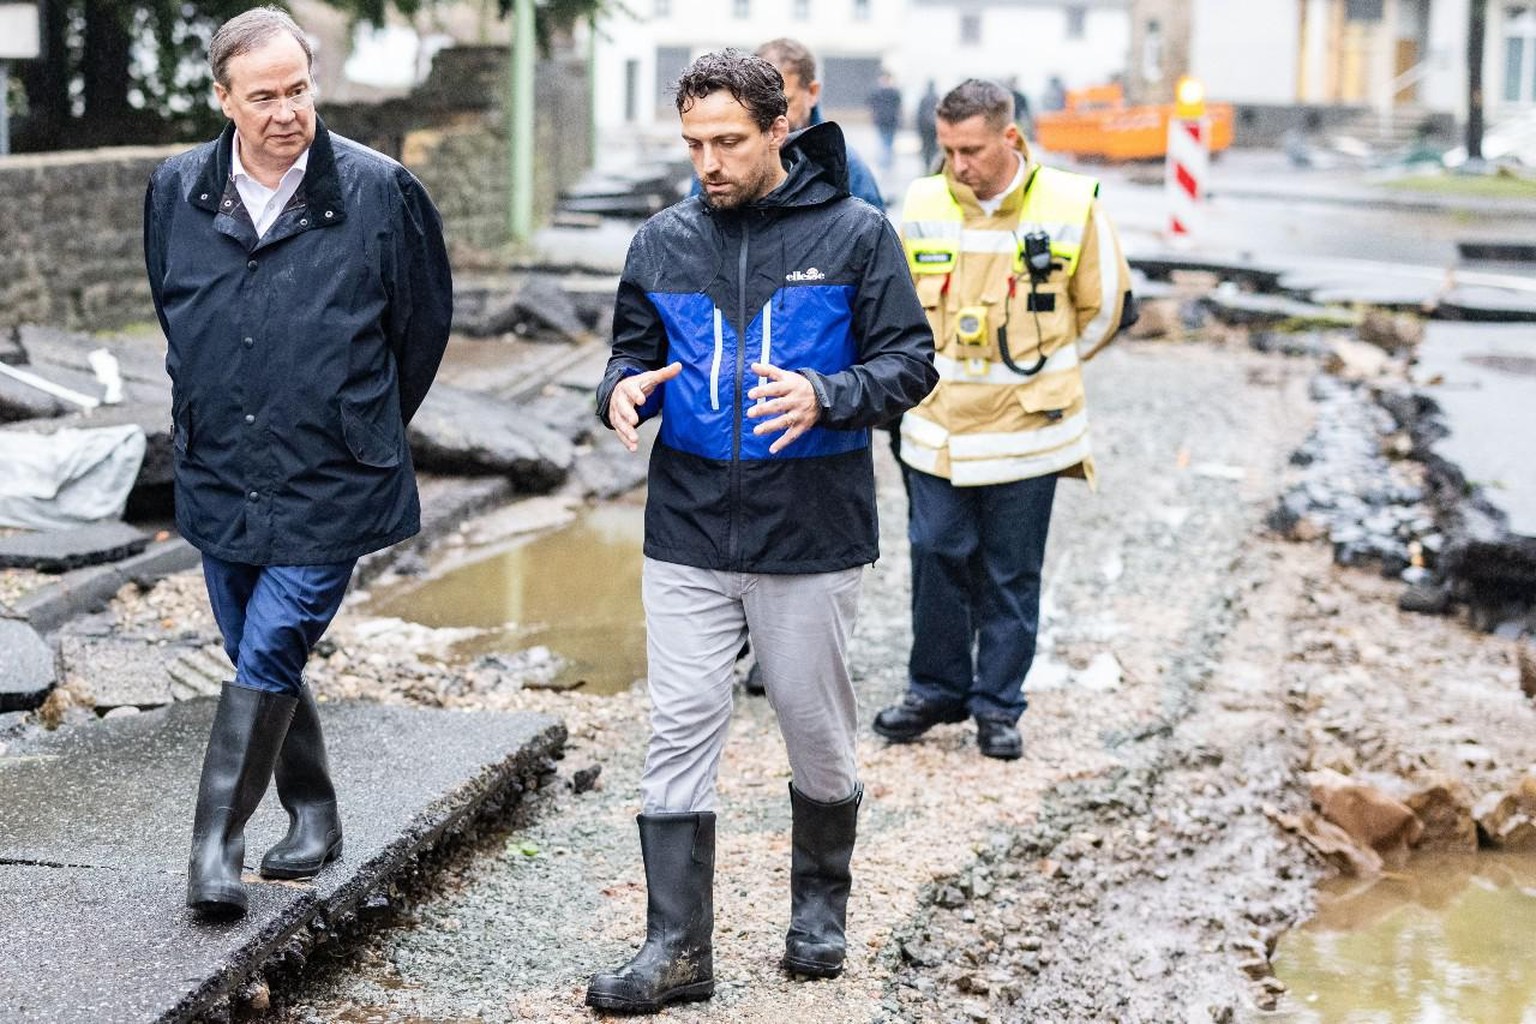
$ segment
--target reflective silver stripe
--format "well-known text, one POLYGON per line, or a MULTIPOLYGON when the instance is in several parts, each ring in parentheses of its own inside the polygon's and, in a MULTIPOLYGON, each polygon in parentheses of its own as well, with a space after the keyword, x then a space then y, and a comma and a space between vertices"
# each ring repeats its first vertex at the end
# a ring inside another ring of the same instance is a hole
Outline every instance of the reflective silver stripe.
POLYGON ((1021 222, 1018 230, 1021 237, 1025 234, 1037 230, 1046 232, 1050 237, 1053 243, 1061 243, 1081 246, 1084 236, 1083 226, 1079 224, 1061 223, 1051 224, 1032 222, 1021 222))
MULTIPOLYGON (((999 361, 988 361, 986 373, 979 375, 971 374, 967 368, 969 361, 940 354, 934 356, 934 364, 942 381, 1008 386, 1017 385, 1026 379, 999 361)), ((1078 366, 1080 361, 1077 349, 1069 343, 1051 354, 1040 372, 1045 374, 1068 371, 1078 366)), ((1030 348, 1026 347, 1023 355, 1029 357, 1028 363, 1032 364, 1034 359, 1030 348)), ((1025 359, 1015 351, 1015 361, 1025 365, 1025 359)))
MULTIPOLYGON (((763 334, 760 358, 760 362, 765 365, 771 365, 771 315, 772 299, 763 307, 763 334)), ((758 377, 758 385, 761 386, 767 383, 767 377, 758 377)), ((768 400, 764 397, 758 399, 758 404, 768 400)))
POLYGON ((934 475, 939 475, 937 470, 941 449, 925 448, 908 445, 904 443, 901 450, 901 460, 910 467, 934 475))
MULTIPOLYGON (((1078 441, 1061 449, 1031 457, 1024 457, 958 461, 951 459, 950 480, 954 486, 977 486, 1029 479, 1070 468, 1088 459, 1091 453, 1088 435, 1084 434, 1078 441)), ((907 460, 907 451, 903 448, 903 459, 907 460)))
POLYGON ((722 313, 717 305, 714 309, 713 321, 714 335, 714 348, 710 376, 710 397, 712 410, 718 411, 720 407, 718 390, 720 373, 723 356, 723 332, 722 313))
POLYGON ((1023 431, 953 434, 949 438, 949 448, 952 460, 970 460, 1039 455, 1079 440, 1088 431, 1088 420, 1085 411, 1043 428, 1023 431))
POLYGON ((1080 335, 1080 344, 1086 344, 1090 353, 1105 344, 1119 325, 1114 315, 1118 299, 1126 287, 1120 276, 1120 266, 1110 234, 1100 223, 1101 217, 1093 216, 1095 238, 1091 243, 1095 245, 1098 258, 1101 283, 1101 305, 1097 314, 1080 335))
POLYGON ((902 439, 911 439, 915 444, 934 449, 943 448, 948 441, 949 433, 943 426, 913 411, 909 411, 903 416, 901 427, 902 439))
POLYGON ((958 220, 942 220, 938 221, 904 221, 901 226, 901 232, 904 238, 914 239, 919 238, 955 238, 960 236, 962 229, 962 222, 958 220))

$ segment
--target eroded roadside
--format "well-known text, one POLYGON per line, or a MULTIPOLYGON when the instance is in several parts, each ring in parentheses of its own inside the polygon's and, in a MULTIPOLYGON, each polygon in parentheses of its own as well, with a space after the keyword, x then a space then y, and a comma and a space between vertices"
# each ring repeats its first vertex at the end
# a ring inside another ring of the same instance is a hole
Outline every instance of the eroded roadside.
MULTIPOLYGON (((1236 344, 1119 343, 1090 367, 1089 384, 1103 475, 1099 494, 1063 483, 1050 540, 1044 655, 1053 665, 1031 697, 1024 759, 1011 765, 979 758, 968 726, 941 727, 922 743, 894 748, 866 734, 860 756, 868 795, 856 857, 848 974, 834 983, 795 983, 777 969, 788 902, 788 779, 771 709, 763 700, 740 699, 722 774, 716 941, 718 995, 707 1004, 669 1009, 668 1019, 844 1024, 857 1021, 1220 1021, 1254 1017, 1281 996, 1267 964, 1275 939, 1304 916, 1322 868, 1271 817, 1304 810, 1303 773, 1314 768, 1405 771, 1464 767, 1468 730, 1488 730, 1477 784, 1493 786, 1530 761, 1530 706, 1520 702, 1510 647, 1448 619, 1406 616, 1394 606, 1401 585, 1332 565, 1327 547, 1272 540, 1262 526, 1285 482, 1287 458, 1307 434, 1314 360, 1258 354, 1236 344)), ((327 1021, 582 1021, 585 978, 626 958, 641 935, 644 889, 632 821, 648 708, 640 691, 605 697, 531 689, 503 666, 460 667, 442 659, 450 634, 371 621, 353 606, 338 621, 311 678, 321 695, 477 708, 550 710, 566 718, 571 737, 564 763, 536 818, 451 860, 431 883, 396 896, 397 925, 319 953, 305 973, 274 988, 263 1018, 293 1024, 327 1021)), ((853 656, 866 717, 902 692, 908 643, 907 568, 900 483, 882 452, 883 560, 870 571, 853 656)), ((129 615, 197 615, 196 578, 166 580, 129 615)))

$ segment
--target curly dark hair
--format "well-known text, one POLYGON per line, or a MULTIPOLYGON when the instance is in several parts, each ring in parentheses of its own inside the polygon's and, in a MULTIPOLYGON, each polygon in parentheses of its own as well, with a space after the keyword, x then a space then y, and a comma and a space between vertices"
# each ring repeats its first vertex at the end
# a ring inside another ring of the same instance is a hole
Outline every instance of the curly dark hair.
POLYGON ((732 47, 700 56, 686 69, 674 85, 677 111, 682 115, 697 101, 721 89, 727 90, 752 116, 759 129, 766 131, 778 117, 787 115, 787 105, 781 73, 767 60, 732 47))

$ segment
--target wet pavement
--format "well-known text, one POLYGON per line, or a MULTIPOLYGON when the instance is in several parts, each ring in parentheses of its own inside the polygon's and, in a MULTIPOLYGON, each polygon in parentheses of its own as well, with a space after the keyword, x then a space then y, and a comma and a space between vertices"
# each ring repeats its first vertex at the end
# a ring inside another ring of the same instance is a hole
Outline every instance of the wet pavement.
POLYGON ((404 873, 449 831, 538 784, 565 740, 565 728, 549 716, 454 712, 355 703, 321 706, 346 835, 345 856, 310 883, 260 882, 248 870, 286 830, 287 817, 271 791, 246 830, 250 912, 235 924, 212 924, 192 919, 185 907, 186 863, 197 777, 215 703, 197 700, 157 711, 85 724, 17 742, 0 757, 0 1016, 10 1024, 184 1021, 218 1009, 246 980, 286 951, 302 955, 313 933, 336 927, 404 873))

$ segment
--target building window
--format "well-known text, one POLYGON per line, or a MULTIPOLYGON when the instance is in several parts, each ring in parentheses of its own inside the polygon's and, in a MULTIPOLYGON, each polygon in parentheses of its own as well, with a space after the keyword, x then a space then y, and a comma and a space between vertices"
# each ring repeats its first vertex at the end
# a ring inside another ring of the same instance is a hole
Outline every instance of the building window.
POLYGON ((1536 8, 1521 5, 1506 8, 1504 24, 1504 48, 1505 52, 1503 98, 1507 103, 1522 104, 1536 103, 1536 8))
POLYGON ((982 37, 981 26, 981 15, 975 12, 961 13, 959 40, 962 45, 979 45, 982 37))
POLYGON ((1345 9, 1346 20, 1352 22, 1381 22, 1384 17, 1384 0, 1346 0, 1345 9))
POLYGON ((809 0, 794 0, 792 7, 792 16, 795 20, 802 21, 807 20, 809 16, 809 0))
POLYGON ((854 0, 853 5, 853 19, 856 21, 866 22, 870 20, 871 16, 871 7, 870 0, 854 0))
POLYGON ((1085 34, 1086 17, 1087 13, 1086 8, 1081 6, 1070 6, 1065 9, 1066 25, 1065 34, 1067 39, 1082 39, 1085 34))
POLYGON ((733 14, 736 19, 746 19, 750 18, 750 0, 733 0, 733 14))
POLYGON ((671 15, 671 0, 654 0, 653 12, 655 17, 659 19, 666 18, 671 15))

